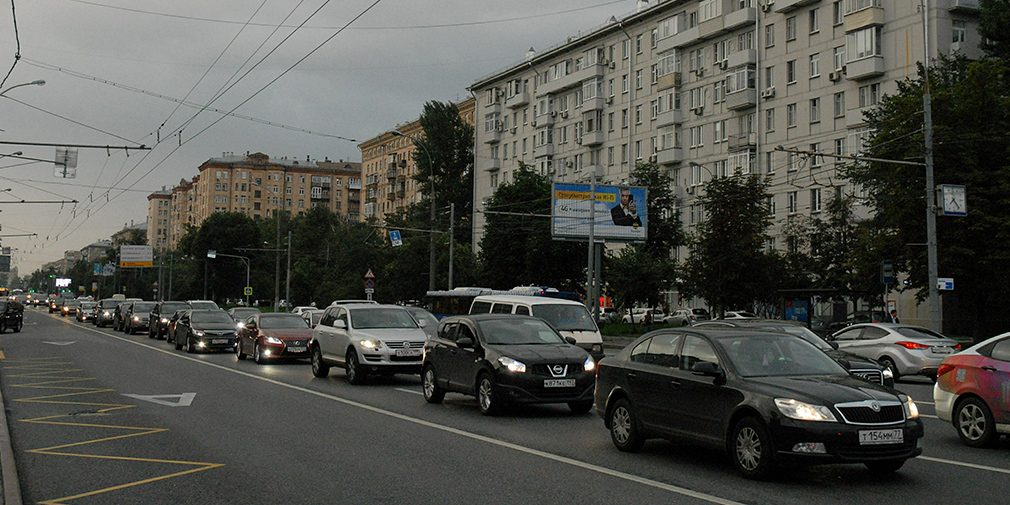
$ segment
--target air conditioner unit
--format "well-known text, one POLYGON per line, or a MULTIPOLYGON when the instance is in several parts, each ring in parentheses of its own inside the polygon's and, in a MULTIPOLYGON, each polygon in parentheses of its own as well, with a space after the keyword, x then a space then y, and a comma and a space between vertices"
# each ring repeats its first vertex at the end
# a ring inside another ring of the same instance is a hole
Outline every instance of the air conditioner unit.
POLYGON ((725 59, 718 62, 720 69, 725 70, 728 68, 728 60, 725 60, 725 59))
POLYGON ((687 186, 685 189, 686 194, 694 194, 695 190, 695 186, 687 186))
POLYGON ((573 166, 573 161, 571 160, 566 160, 565 162, 565 166, 570 168, 571 167, 573 166))
POLYGON ((568 118, 569 114, 570 113, 566 110, 561 113, 561 116, 563 119, 568 118))
POLYGON ((841 76, 841 72, 837 71, 834 71, 829 73, 829 79, 834 82, 840 80, 841 76))
POLYGON ((771 9, 772 4, 770 3, 766 3, 768 4, 762 4, 761 6, 761 10, 764 12, 769 12, 771 9))
POLYGON ((557 111, 551 111, 550 114, 551 117, 556 117, 557 115, 557 111))
POLYGON ((773 86, 766 88, 763 92, 762 90, 761 97, 764 98, 773 98, 775 95, 775 89, 773 86))
POLYGON ((582 144, 583 140, 582 137, 580 137, 576 139, 576 143, 578 144, 582 144))
POLYGON ((616 63, 615 61, 611 61, 610 63, 609 61, 609 68, 611 69, 615 69, 616 67, 616 63))
POLYGON ((702 115, 704 110, 703 107, 696 107, 691 110, 697 115, 702 115))
POLYGON ((841 74, 847 74, 847 65, 843 65, 841 68, 841 74))
POLYGON ((511 133, 513 133, 513 134, 517 132, 517 127, 515 126, 514 125, 511 129, 511 133))
POLYGON ((650 154, 649 161, 652 162, 656 162, 658 158, 657 154, 652 154, 651 156, 650 154))
POLYGON ((530 122, 531 126, 531 127, 535 128, 537 126, 537 122, 535 120, 530 122))
POLYGON ((606 98, 605 99, 605 104, 609 104, 608 105, 613 103, 613 97, 608 97, 606 98))
POLYGON ((705 72, 704 68, 698 68, 696 71, 697 78, 698 77, 703 77, 705 72))

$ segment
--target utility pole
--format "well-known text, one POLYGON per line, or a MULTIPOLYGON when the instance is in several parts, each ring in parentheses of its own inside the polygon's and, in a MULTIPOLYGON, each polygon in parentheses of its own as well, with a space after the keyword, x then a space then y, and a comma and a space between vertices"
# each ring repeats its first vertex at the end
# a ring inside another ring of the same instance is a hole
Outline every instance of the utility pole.
POLYGON ((454 286, 453 282, 454 264, 454 233, 455 207, 454 203, 450 203, 450 216, 449 239, 449 257, 448 280, 448 290, 452 290, 454 286))
POLYGON ((930 74, 929 0, 923 0, 924 34, 924 88, 923 97, 924 119, 924 146, 926 190, 926 206, 928 279, 930 322, 931 329, 941 332, 939 291, 937 283, 938 279, 938 255, 936 221, 936 191, 934 179, 933 128, 931 112, 930 74))

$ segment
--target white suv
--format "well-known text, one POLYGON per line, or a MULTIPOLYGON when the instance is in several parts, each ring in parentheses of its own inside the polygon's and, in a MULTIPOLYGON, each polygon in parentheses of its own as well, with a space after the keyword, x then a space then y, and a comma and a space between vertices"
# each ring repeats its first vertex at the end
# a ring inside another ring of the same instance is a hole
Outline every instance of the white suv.
POLYGON ((315 377, 326 378, 332 365, 345 367, 347 380, 352 384, 362 384, 368 374, 391 375, 397 373, 420 374, 423 350, 427 337, 424 331, 426 321, 417 322, 402 306, 364 303, 352 303, 343 305, 332 305, 325 310, 313 333, 309 346, 311 355, 312 372, 315 377))

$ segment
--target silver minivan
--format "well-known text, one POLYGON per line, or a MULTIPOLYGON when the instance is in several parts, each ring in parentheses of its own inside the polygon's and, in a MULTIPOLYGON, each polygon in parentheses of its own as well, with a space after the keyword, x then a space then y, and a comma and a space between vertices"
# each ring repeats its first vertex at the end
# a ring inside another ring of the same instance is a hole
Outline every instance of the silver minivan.
POLYGON ((592 316, 583 304, 570 300, 540 296, 512 295, 481 295, 474 299, 470 308, 469 314, 492 313, 531 315, 544 320, 556 329, 564 337, 573 337, 578 346, 584 349, 598 362, 604 356, 602 335, 592 316))

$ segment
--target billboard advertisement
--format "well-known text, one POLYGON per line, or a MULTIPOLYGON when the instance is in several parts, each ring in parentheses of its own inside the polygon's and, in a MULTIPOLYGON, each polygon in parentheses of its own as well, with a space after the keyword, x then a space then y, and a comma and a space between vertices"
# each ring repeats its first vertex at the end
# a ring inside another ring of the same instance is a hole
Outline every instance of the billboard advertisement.
POLYGON ((552 237, 559 239, 588 240, 590 224, 592 221, 595 241, 605 241, 645 242, 647 235, 647 214, 648 196, 646 187, 597 185, 595 189, 595 205, 590 205, 591 186, 587 184, 554 183, 552 190, 552 237))
POLYGON ((153 248, 149 245, 122 245, 120 252, 120 267, 153 267, 153 248))

